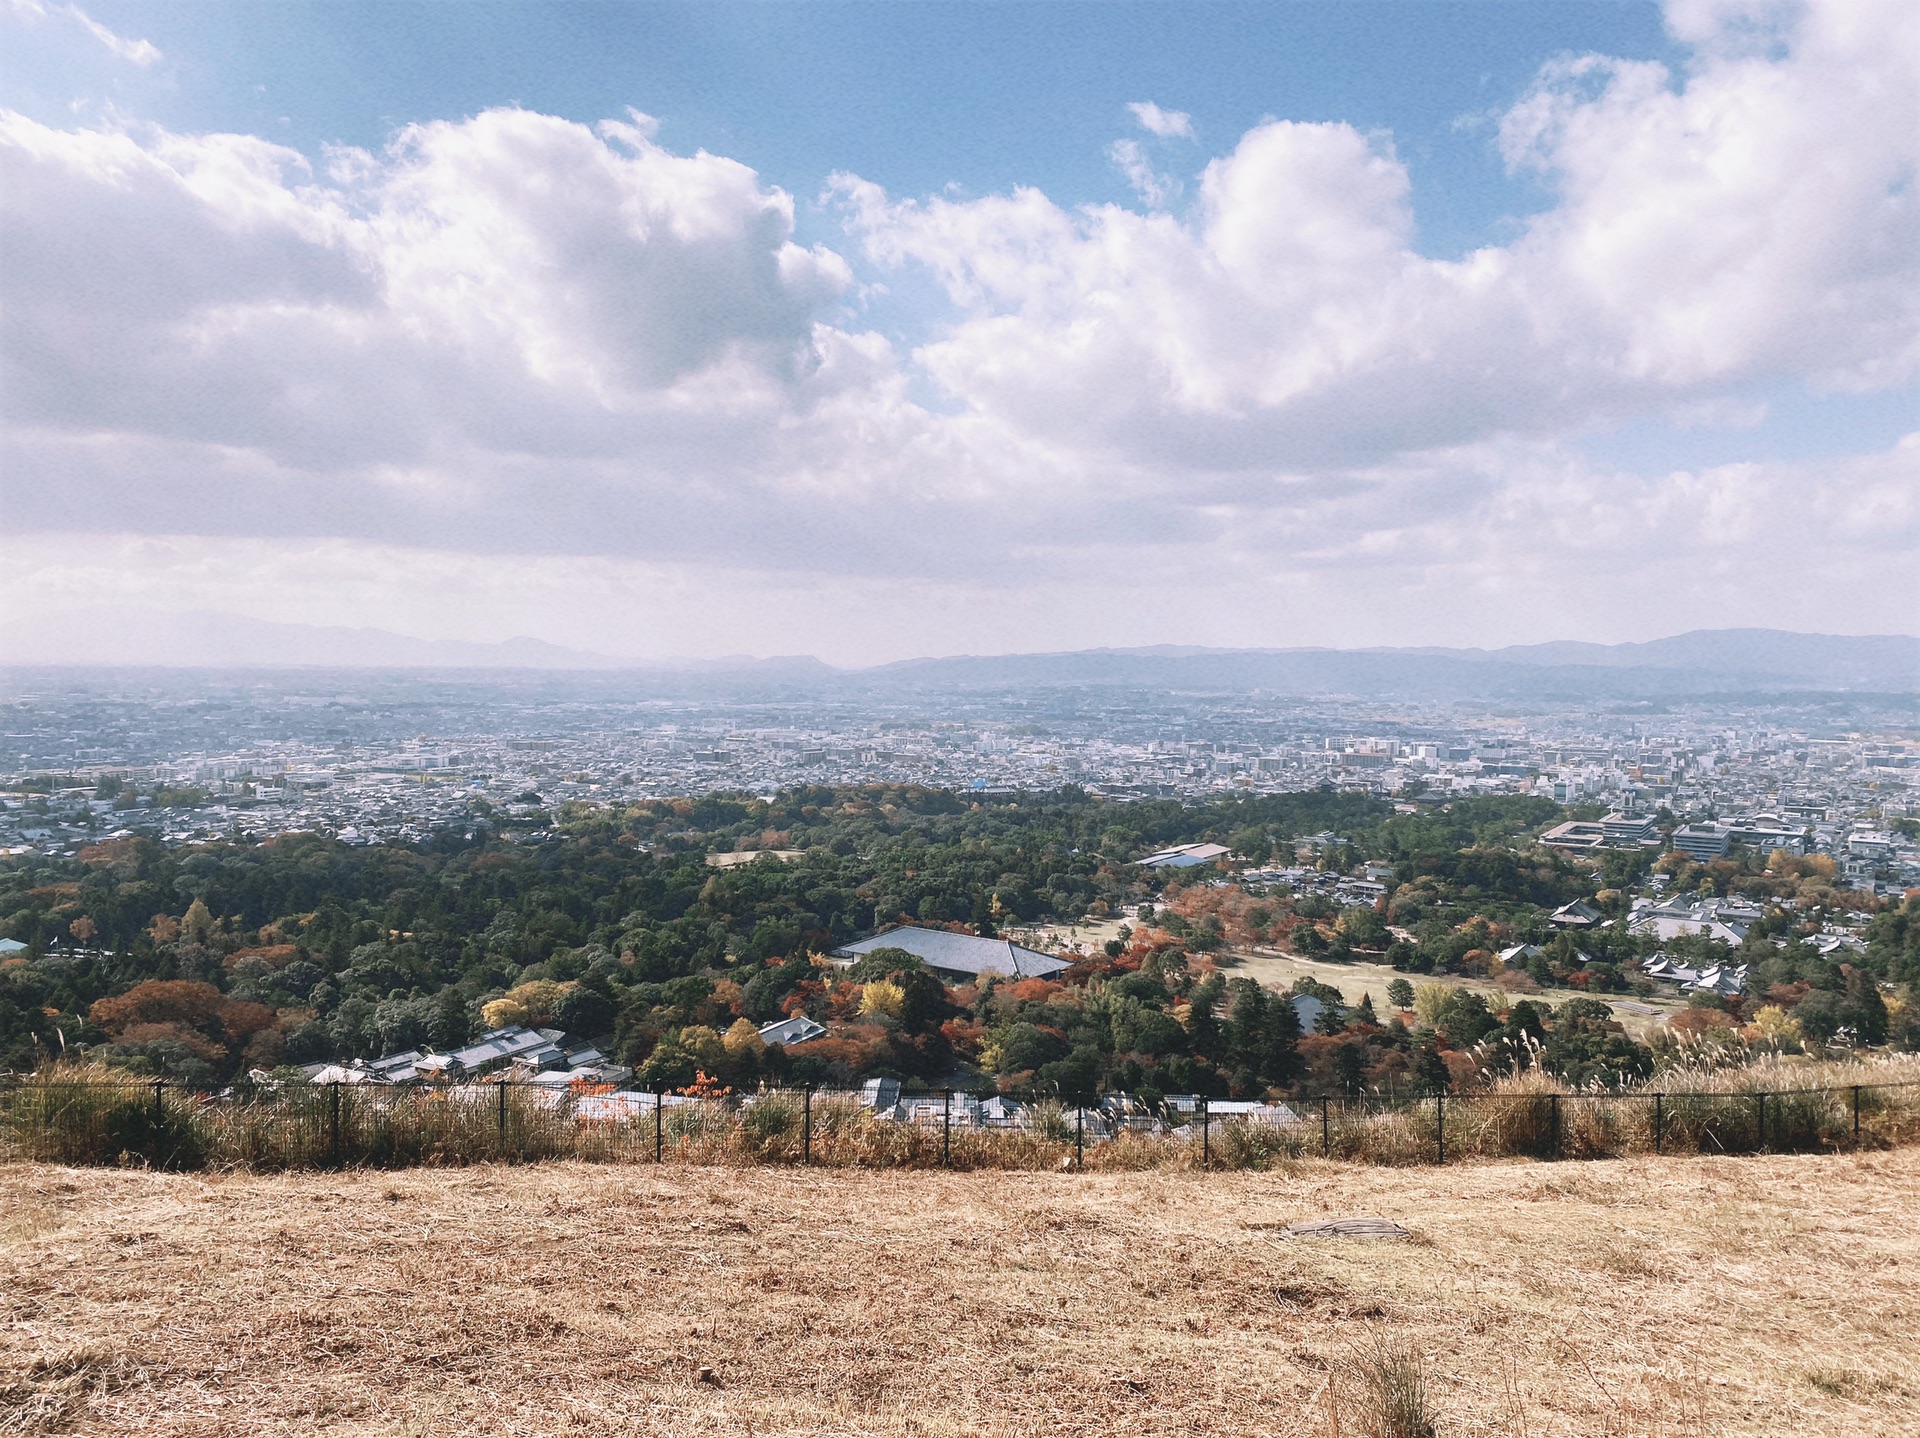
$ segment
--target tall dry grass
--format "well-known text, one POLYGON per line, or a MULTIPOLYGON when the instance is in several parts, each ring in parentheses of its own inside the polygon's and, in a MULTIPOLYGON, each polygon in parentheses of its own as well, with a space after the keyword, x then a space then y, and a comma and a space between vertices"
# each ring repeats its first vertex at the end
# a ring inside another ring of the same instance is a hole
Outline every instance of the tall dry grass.
POLYGON ((1056 1104, 1036 1105, 1021 1127, 992 1129, 880 1119, 849 1097, 783 1091, 640 1107, 608 1116, 589 1103, 530 1084, 478 1084, 461 1087, 244 1086, 215 1097, 137 1081, 96 1065, 57 1067, 0 1090, 0 1158, 177 1169, 213 1167, 265 1171, 345 1166, 397 1168, 573 1158, 607 1162, 891 1168, 1139 1170, 1154 1168, 1261 1169, 1315 1157, 1394 1167, 1476 1158, 1597 1158, 1635 1155, 1880 1148, 1920 1140, 1920 1057, 1669 1070, 1648 1086, 1611 1092, 1574 1090, 1537 1070, 1496 1080, 1482 1092, 1392 1103, 1376 1098, 1296 1102, 1297 1122, 1208 1118, 1169 1133, 1124 1132, 1109 1139, 1056 1104))
POLYGON ((1438 1428, 1426 1394, 1426 1361, 1407 1337, 1382 1326, 1373 1326, 1330 1387, 1329 1427, 1333 1434, 1352 1434, 1356 1438, 1435 1438, 1438 1428))

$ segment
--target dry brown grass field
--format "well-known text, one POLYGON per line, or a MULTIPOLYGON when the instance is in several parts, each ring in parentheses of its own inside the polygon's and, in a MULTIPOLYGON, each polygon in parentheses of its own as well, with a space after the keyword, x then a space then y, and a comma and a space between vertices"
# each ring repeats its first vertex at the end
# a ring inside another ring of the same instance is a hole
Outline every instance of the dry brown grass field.
POLYGON ((1439 1435, 1911 1434, 1920 1431, 1920 1148, 1866 1154, 1462 1165, 1443 1169, 1382 1169, 1310 1162, 1263 1173, 942 1173, 582 1165, 218 1176, 0 1164, 0 1432, 171 1435, 1161 1435, 1368 1434, 1361 1360, 1382 1337, 1418 1353, 1439 1435), (1402 1242, 1283 1238, 1288 1222, 1362 1214, 1399 1220, 1414 1236, 1402 1242))

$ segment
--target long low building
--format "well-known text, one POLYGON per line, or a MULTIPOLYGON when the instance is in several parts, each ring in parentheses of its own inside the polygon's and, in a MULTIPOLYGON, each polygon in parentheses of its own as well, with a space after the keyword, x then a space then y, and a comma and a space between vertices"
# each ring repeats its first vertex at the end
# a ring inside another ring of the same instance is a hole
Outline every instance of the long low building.
POLYGON ((484 1032, 471 1043, 442 1056, 413 1049, 372 1060, 352 1060, 336 1064, 314 1064, 303 1066, 309 1080, 316 1083, 355 1083, 400 1084, 429 1080, 450 1081, 475 1078, 504 1070, 519 1081, 539 1081, 556 1077, 561 1081, 622 1082, 632 1076, 632 1069, 612 1063, 591 1041, 552 1028, 538 1029, 512 1025, 484 1032))
POLYGON ((899 948, 919 958, 928 969, 951 981, 973 981, 990 972, 1011 978, 1051 977, 1070 968, 1072 962, 1015 945, 1011 941, 903 925, 835 950, 832 957, 848 964, 879 948, 899 948))
POLYGON ((1228 856, 1230 851, 1227 846, 1214 843, 1192 843, 1158 851, 1137 861, 1141 868, 1189 868, 1213 863, 1228 856))

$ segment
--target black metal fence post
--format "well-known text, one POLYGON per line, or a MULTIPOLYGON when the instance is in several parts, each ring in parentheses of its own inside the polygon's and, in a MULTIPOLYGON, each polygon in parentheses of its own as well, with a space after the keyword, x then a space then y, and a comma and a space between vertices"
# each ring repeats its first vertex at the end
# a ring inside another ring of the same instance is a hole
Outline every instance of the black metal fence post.
POLYGON ((1331 1155, 1330 1120, 1330 1098, 1323 1095, 1321 1099, 1322 1119, 1323 1157, 1330 1159, 1331 1155))
POLYGON ((157 1130, 164 1122, 164 1102, 163 1097, 165 1086, 165 1080, 155 1080, 153 1087, 153 1121, 157 1130))
POLYGON ((811 1148, 812 1128, 811 1111, 813 1092, 813 1085, 807 1084, 803 1091, 803 1164, 811 1164, 811 1148))
POLYGON ((1444 1104, 1445 1092, 1439 1092, 1435 1094, 1436 1116, 1437 1161, 1441 1166, 1445 1164, 1444 1104))
POLYGON ((330 1152, 332 1164, 337 1168, 341 1162, 341 1140, 340 1127, 341 1105, 341 1084, 337 1080, 329 1085, 329 1108, 330 1152))
POLYGON ((943 1090, 943 1113, 942 1158, 943 1167, 950 1167, 951 1151, 951 1089, 943 1090))
POLYGON ((655 1104, 654 1108, 655 1126, 655 1161, 658 1165, 663 1162, 663 1110, 664 1086, 657 1083, 654 1087, 655 1104))
POLYGON ((1656 1092, 1654 1096, 1655 1109, 1653 1129, 1653 1145, 1655 1154, 1659 1156, 1662 1152, 1663 1132, 1663 1106, 1664 1094, 1656 1092))
POLYGON ((1764 1091, 1755 1095, 1757 1112, 1756 1123, 1756 1151, 1764 1151, 1766 1142, 1766 1101, 1767 1095, 1764 1091))
POLYGON ((502 1077, 498 1085, 497 1117, 498 1143, 500 1154, 504 1158, 508 1118, 507 1112, 508 1102, 506 1078, 502 1077))
POLYGON ((1861 1095, 1861 1085, 1853 1085, 1852 1090, 1852 1133, 1854 1144, 1858 1145, 1860 1134, 1861 1095))
POLYGON ((1076 1106, 1075 1143, 1075 1169, 1083 1168, 1084 1111, 1084 1103, 1076 1106))
POLYGON ((1551 1157, 1558 1160, 1561 1153, 1561 1132, 1560 1095, 1556 1093, 1550 1095, 1551 1157))

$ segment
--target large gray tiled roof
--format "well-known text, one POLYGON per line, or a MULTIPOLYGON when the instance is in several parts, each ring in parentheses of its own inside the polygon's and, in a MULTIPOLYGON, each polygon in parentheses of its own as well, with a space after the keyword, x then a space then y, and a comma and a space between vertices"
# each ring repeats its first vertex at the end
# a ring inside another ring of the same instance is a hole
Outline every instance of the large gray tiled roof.
POLYGON ((975 976, 991 971, 1015 978, 1050 977, 1069 968, 1071 962, 1015 945, 1008 941, 909 926, 889 930, 834 951, 841 957, 857 958, 878 948, 900 948, 921 958, 928 967, 945 972, 975 976))

